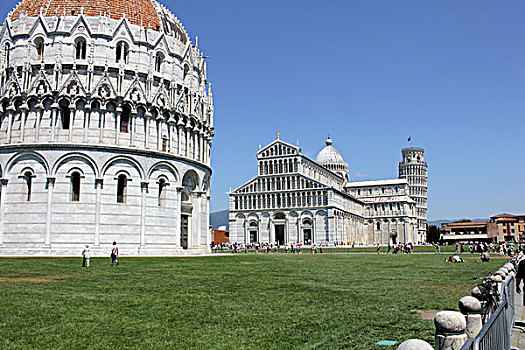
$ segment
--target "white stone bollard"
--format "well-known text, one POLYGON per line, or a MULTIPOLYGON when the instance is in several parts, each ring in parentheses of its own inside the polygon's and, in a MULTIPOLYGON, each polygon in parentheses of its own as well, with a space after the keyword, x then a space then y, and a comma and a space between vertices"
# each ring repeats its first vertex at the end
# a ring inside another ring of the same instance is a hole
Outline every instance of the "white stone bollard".
POLYGON ((474 338, 479 332, 482 328, 481 304, 477 298, 470 296, 466 296, 461 298, 459 302, 459 307, 461 314, 465 315, 466 321, 466 333, 468 337, 474 338))
POLYGON ((459 312, 453 311, 439 311, 434 318, 435 328, 436 326, 435 342, 436 350, 460 350, 469 337, 465 334, 466 326, 466 319, 464 315, 459 312))
POLYGON ((434 350, 430 344, 425 341, 417 339, 409 339, 411 340, 407 340, 400 344, 397 350, 434 350))

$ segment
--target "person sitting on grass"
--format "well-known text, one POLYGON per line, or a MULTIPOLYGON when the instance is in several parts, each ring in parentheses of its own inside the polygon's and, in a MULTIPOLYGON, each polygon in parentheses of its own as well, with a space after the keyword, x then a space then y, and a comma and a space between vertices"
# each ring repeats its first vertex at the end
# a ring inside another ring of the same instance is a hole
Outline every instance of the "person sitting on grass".
POLYGON ((462 258, 457 254, 456 253, 453 257, 453 262, 456 263, 462 263, 464 262, 462 258))
POLYGON ((484 262, 489 262, 490 260, 490 256, 488 252, 486 251, 482 253, 481 254, 481 261, 484 262))

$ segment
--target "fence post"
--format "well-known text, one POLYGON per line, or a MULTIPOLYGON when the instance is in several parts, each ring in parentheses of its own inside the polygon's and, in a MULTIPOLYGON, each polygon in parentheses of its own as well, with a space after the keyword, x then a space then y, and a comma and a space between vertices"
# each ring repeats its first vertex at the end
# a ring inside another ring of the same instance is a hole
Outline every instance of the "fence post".
POLYGON ((459 307, 460 311, 466 318, 466 333, 469 338, 474 338, 479 332, 482 328, 481 304, 479 300, 471 296, 466 296, 461 298, 459 302, 459 307))
POLYGON ((434 350, 430 344, 425 341, 417 339, 409 339, 411 340, 407 340, 400 344, 397 350, 434 350))
POLYGON ((436 326, 435 342, 436 350, 460 350, 469 337, 465 334, 466 324, 466 319, 464 315, 459 312, 453 311, 439 311, 434 318, 435 328, 436 326))

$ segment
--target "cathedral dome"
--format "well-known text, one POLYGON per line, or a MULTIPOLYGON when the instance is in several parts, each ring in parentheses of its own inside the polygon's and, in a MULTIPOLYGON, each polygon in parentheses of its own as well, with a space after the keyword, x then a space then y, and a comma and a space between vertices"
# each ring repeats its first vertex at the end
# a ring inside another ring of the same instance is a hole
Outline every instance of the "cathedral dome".
POLYGON ((345 163, 345 162, 342 156, 339 151, 332 146, 332 141, 329 136, 326 142, 326 147, 321 150, 316 159, 316 162, 322 164, 322 165, 331 164, 336 164, 345 163))
POLYGON ((176 37, 184 43, 188 42, 188 36, 181 23, 163 6, 153 0, 56 0, 24 0, 16 7, 10 15, 11 20, 19 19, 23 15, 31 17, 35 17, 41 14, 45 17, 58 15, 73 16, 81 14, 88 16, 107 16, 115 20, 119 20, 124 17, 132 24, 139 25, 176 37))
POLYGON ((326 142, 326 147, 321 150, 316 158, 316 162, 320 164, 326 168, 336 173, 348 181, 349 179, 349 166, 347 162, 345 162, 343 157, 337 149, 332 146, 332 141, 329 136, 326 142))

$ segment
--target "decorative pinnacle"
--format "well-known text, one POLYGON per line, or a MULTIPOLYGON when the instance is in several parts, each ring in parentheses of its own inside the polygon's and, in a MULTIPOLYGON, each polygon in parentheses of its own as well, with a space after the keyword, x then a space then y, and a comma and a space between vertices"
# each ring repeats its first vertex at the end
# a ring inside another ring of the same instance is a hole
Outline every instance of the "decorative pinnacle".
POLYGON ((276 139, 279 140, 280 140, 280 134, 278 131, 276 134, 276 139))

